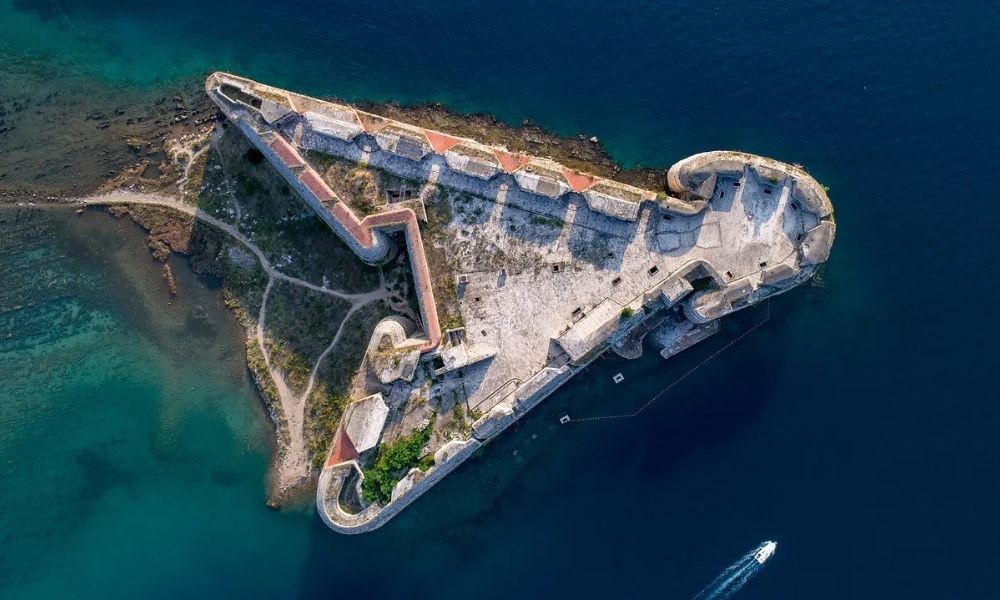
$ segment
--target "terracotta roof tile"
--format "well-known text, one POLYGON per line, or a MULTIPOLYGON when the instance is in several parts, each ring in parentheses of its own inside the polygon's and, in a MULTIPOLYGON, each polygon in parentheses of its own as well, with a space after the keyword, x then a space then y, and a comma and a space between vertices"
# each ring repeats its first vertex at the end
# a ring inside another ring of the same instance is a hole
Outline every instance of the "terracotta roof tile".
POLYGON ((596 178, 565 168, 564 167, 563 173, 567 181, 574 192, 581 192, 592 186, 597 180, 596 178))
POLYGON ((300 181, 322 202, 329 202, 335 199, 335 195, 329 187, 313 169, 307 167, 299 177, 300 181))
POLYGON ((283 138, 279 136, 274 136, 267 144, 277 155, 282 162, 288 167, 293 169, 301 167, 305 165, 304 161, 296 150, 283 138))
POLYGON ((497 159, 500 163, 505 172, 511 173, 526 165, 531 159, 529 156, 510 153, 498 150, 494 150, 497 159))
POLYGON ((424 129, 424 132, 430 145, 435 152, 439 153, 443 153, 461 142, 461 139, 445 134, 431 130, 424 129))
POLYGON ((331 451, 325 466, 331 466, 356 459, 359 455, 353 443, 342 426, 337 431, 331 451))

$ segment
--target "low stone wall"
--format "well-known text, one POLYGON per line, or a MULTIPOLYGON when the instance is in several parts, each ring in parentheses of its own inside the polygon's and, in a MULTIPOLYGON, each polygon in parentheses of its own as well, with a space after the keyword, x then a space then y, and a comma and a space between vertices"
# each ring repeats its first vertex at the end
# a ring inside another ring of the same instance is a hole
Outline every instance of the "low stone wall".
POLYGON ((514 392, 515 403, 514 407, 516 411, 523 414, 528 412, 569 379, 573 373, 567 365, 559 368, 547 367, 530 378, 514 392))
POLYGON ((478 440, 472 439, 464 442, 453 442, 449 452, 442 453, 449 445, 442 447, 435 456, 436 460, 441 459, 417 481, 413 481, 406 489, 398 494, 394 491, 393 498, 386 506, 370 505, 359 513, 351 514, 340 508, 337 498, 328 498, 328 492, 332 490, 339 491, 345 477, 340 471, 350 468, 358 468, 355 463, 326 468, 320 475, 317 497, 317 509, 326 525, 338 532, 348 534, 364 533, 379 528, 461 464, 483 445, 478 440))
POLYGON ((753 167, 765 178, 791 178, 793 182, 793 196, 805 209, 821 218, 832 216, 832 205, 824 188, 802 168, 768 158, 736 151, 713 151, 694 155, 677 162, 667 171, 668 186, 676 193, 688 193, 707 200, 712 193, 705 184, 713 177, 726 176, 740 178, 746 165, 753 167))

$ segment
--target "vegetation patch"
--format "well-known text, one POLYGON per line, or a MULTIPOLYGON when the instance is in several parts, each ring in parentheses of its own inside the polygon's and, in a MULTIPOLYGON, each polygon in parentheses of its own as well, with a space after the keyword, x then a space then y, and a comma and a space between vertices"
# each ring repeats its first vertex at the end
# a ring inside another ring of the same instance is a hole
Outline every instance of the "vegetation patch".
POLYGON ((362 495, 365 502, 385 504, 390 501, 393 488, 411 468, 420 466, 424 448, 430 439, 433 423, 433 419, 429 425, 400 438, 389 444, 380 446, 376 457, 371 466, 363 470, 362 495))
POLYGON ((245 158, 253 148, 240 132, 230 127, 218 141, 219 169, 214 169, 216 162, 210 161, 207 183, 199 198, 199 208, 225 220, 234 218, 225 209, 239 201, 239 229, 260 247, 270 262, 287 274, 349 293, 364 293, 380 286, 379 269, 363 263, 345 243, 294 192, 266 160, 256 164, 245 158))
POLYGON ((309 452, 311 465, 315 469, 321 468, 334 433, 335 433, 344 411, 350 400, 345 394, 328 394, 313 395, 313 401, 309 403, 306 415, 308 427, 314 433, 307 436, 307 447, 309 452))
POLYGON ((342 299, 283 281, 277 279, 272 287, 268 302, 267 318, 265 324, 265 334, 269 348, 272 365, 282 371, 290 388, 299 393, 304 392, 313 365, 335 336, 350 307, 350 303, 342 299))
POLYGON ((383 302, 373 302, 362 307, 353 313, 346 324, 336 347, 320 365, 314 387, 306 401, 305 412, 305 427, 306 445, 309 450, 312 463, 317 468, 321 466, 332 441, 344 409, 352 395, 352 380, 359 372, 368 342, 377 322, 393 313, 383 302))
POLYGON ((147 244, 154 258, 161 261, 167 261, 172 251, 184 254, 189 253, 189 241, 191 237, 194 219, 190 216, 168 208, 138 205, 131 205, 127 209, 111 210, 112 214, 119 215, 127 211, 131 219, 147 231, 147 244))
POLYGON ((228 234, 200 221, 196 221, 192 227, 189 245, 190 257, 189 261, 193 270, 200 275, 220 278, 224 283, 224 295, 227 306, 235 311, 242 322, 246 324, 252 319, 256 319, 268 278, 267 274, 246 247, 232 239, 228 234))
POLYGON ((427 223, 422 238, 440 323, 445 330, 465 326, 459 307, 455 275, 458 271, 458 267, 451 256, 447 251, 448 243, 453 234, 447 227, 452 218, 452 208, 450 199, 439 191, 432 200, 426 203, 427 223))

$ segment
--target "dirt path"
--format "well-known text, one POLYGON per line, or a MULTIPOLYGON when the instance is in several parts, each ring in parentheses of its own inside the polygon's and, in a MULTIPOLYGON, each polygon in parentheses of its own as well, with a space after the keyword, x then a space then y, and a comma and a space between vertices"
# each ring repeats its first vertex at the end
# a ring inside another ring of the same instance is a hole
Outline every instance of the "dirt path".
POLYGON ((306 402, 314 387, 318 371, 323 361, 335 347, 348 321, 355 311, 370 302, 385 299, 387 295, 384 286, 366 293, 356 294, 328 288, 282 273, 270 263, 263 251, 233 225, 220 220, 174 197, 123 190, 76 199, 76 203, 83 205, 104 206, 122 204, 156 206, 168 208, 190 215, 223 231, 238 241, 253 253, 268 276, 259 311, 254 336, 264 358, 268 373, 274 383, 289 434, 289 444, 279 455, 275 464, 275 487, 272 491, 272 496, 279 497, 309 475, 309 457, 306 448, 304 428, 306 402), (349 302, 351 306, 330 343, 316 361, 312 368, 306 389, 303 394, 296 396, 290 389, 281 373, 272 366, 264 335, 269 294, 276 280, 280 280, 321 293, 327 294, 349 302))
MULTIPOLYGON (((209 144, 205 144, 202 148, 196 151, 192 151, 190 147, 185 147, 175 152, 172 160, 178 165, 181 156, 185 156, 185 162, 183 166, 182 176, 178 180, 176 184, 178 192, 183 195, 184 187, 190 179, 191 171, 195 163, 209 148, 209 144)), ((214 144, 215 137, 213 132, 212 140, 214 144)))

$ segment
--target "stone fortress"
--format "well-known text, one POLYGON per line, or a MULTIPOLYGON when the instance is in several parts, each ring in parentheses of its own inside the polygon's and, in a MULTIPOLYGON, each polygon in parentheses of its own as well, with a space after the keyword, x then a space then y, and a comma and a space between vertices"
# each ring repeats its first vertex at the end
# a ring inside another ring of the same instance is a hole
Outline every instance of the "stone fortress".
POLYGON ((323 520, 337 532, 358 533, 376 529, 609 348, 630 359, 640 355, 647 335, 666 359, 717 331, 719 318, 803 283, 829 258, 835 232, 832 207, 824 188, 800 167, 740 152, 708 152, 687 158, 670 167, 664 192, 643 189, 566 168, 553 160, 525 155, 385 118, 344 105, 314 99, 225 73, 214 73, 205 84, 210 97, 301 197, 364 262, 379 264, 396 256, 400 231, 412 271, 421 322, 393 316, 377 325, 364 361, 378 385, 347 408, 319 480, 316 505, 323 520), (420 228, 422 207, 401 203, 360 219, 334 192, 299 150, 322 153, 422 183, 425 189, 454 190, 447 251, 460 267, 452 275, 463 326, 442 331, 420 228), (465 433, 453 431, 424 448, 434 461, 428 469, 413 468, 396 484, 389 503, 367 503, 361 498, 362 464, 374 456, 392 421, 397 436, 427 424, 415 406, 429 394, 456 395, 476 419, 465 433))

